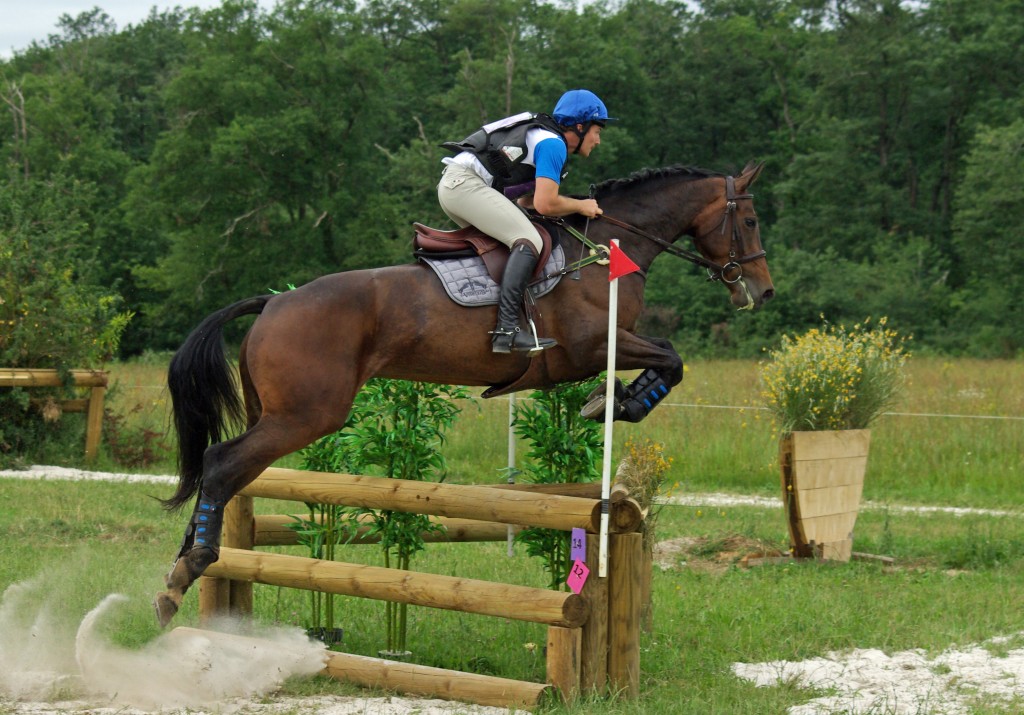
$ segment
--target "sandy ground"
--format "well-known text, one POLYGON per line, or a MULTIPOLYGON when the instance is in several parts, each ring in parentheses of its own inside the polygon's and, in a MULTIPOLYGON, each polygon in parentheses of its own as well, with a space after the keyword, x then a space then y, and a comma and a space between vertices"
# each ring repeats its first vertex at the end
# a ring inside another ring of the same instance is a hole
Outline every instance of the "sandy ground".
POLYGON ((859 649, 798 662, 736 663, 731 666, 735 674, 760 686, 771 686, 789 683, 802 687, 829 690, 830 694, 789 709, 789 715, 830 715, 834 713, 904 715, 971 715, 979 704, 994 705, 1001 701, 1019 707, 1024 699, 1024 647, 1006 649, 1008 643, 1024 643, 1024 631, 1013 637, 997 637, 983 643, 950 649, 932 658, 918 649, 887 654, 877 649, 859 649))
MULTIPOLYGON (((279 698, 273 694, 285 678, 319 671, 324 651, 296 629, 268 629, 255 640, 243 638, 210 638, 190 629, 174 629, 137 652, 119 648, 104 638, 102 624, 125 598, 115 594, 108 597, 89 614, 69 637, 44 610, 46 583, 30 582, 11 585, 0 599, 0 712, 32 715, 56 713, 138 715, 159 712, 222 713, 229 715, 275 715, 279 713, 315 713, 322 715, 504 715, 511 711, 438 700, 397 697, 372 698, 354 697, 279 698)), ((950 650, 933 657, 917 650, 887 654, 873 648, 828 654, 802 662, 734 663, 733 674, 763 687, 789 683, 830 693, 790 709, 788 715, 876 714, 907 715, 970 715, 973 702, 1024 701, 1024 646, 1024 632, 950 650)), ((55 479, 175 483, 175 477, 114 474, 35 466, 27 470, 0 471, 0 478, 55 479)), ((739 505, 781 508, 781 500, 714 494, 674 496, 672 503, 712 508, 739 505)), ((1020 517, 1022 513, 915 506, 916 511, 942 511, 957 514, 978 513, 1020 517)), ((663 568, 671 567, 678 544, 666 544, 661 550, 663 568)), ((890 510, 911 510, 887 505, 890 510)))

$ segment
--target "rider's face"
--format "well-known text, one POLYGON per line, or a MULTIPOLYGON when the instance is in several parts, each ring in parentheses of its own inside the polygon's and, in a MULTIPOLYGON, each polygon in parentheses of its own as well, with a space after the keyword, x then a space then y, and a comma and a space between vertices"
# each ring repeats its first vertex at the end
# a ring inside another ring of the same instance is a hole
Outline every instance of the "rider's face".
MULTIPOLYGON (((573 135, 579 148, 578 154, 585 157, 590 155, 591 151, 601 143, 601 133, 603 128, 598 124, 591 124, 588 130, 580 141, 577 135, 573 135)), ((582 129, 582 125, 577 125, 579 129, 582 129)))

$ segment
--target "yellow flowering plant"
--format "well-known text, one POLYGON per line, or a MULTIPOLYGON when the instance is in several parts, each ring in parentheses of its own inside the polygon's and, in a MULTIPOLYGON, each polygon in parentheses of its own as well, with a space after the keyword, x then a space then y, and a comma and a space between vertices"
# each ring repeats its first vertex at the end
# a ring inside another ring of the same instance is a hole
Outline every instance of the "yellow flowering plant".
POLYGON ((648 438, 638 441, 627 439, 624 446, 624 454, 616 472, 616 482, 623 485, 631 497, 635 499, 646 515, 642 531, 645 548, 653 548, 655 523, 663 504, 656 501, 657 497, 670 496, 671 488, 667 493, 663 491, 663 483, 674 459, 664 456, 663 445, 648 438))
POLYGON ((883 317, 876 326, 870 326, 870 319, 848 330, 844 327, 826 324, 797 337, 783 336, 780 347, 769 352, 769 358, 760 369, 763 398, 782 432, 857 429, 864 429, 890 405, 903 384, 903 368, 908 355, 905 349, 905 339, 888 327, 883 317))

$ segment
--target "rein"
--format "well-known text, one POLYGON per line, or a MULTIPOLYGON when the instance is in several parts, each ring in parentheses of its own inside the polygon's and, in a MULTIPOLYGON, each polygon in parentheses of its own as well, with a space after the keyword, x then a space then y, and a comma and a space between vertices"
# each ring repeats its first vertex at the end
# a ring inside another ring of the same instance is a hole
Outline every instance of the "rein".
POLYGON ((703 267, 708 271, 708 281, 721 280, 725 283, 736 283, 742 279, 742 265, 767 256, 766 252, 762 250, 737 257, 743 250, 743 240, 735 220, 736 201, 742 199, 754 199, 752 194, 735 194, 734 177, 728 176, 726 180, 726 208, 721 224, 721 233, 725 233, 727 225, 731 223, 732 243, 729 255, 730 260, 724 266, 716 263, 695 252, 679 247, 672 243, 628 223, 601 213, 598 218, 653 242, 662 247, 664 251, 703 267), (737 275, 731 280, 724 274, 735 269, 737 275))

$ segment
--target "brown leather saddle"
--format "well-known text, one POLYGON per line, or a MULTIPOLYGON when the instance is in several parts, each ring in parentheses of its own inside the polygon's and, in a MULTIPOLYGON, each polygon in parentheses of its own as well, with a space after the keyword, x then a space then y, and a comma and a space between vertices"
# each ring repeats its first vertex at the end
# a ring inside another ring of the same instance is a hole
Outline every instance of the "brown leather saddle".
MULTIPOLYGON (((413 253, 416 257, 425 256, 433 258, 461 258, 469 256, 479 256, 483 261, 491 278, 499 285, 510 254, 508 247, 472 226, 449 231, 432 228, 420 223, 414 223, 413 253)), ((552 251, 554 238, 551 231, 541 220, 532 221, 543 242, 543 246, 533 278, 539 277, 547 263, 552 251)))

